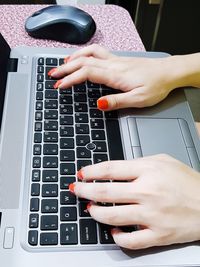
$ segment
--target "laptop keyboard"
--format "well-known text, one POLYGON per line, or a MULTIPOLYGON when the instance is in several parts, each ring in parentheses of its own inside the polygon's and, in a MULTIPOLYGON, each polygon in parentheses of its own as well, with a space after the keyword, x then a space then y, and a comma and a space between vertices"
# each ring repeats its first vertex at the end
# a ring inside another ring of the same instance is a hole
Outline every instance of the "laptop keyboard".
MULTIPOLYGON (((98 223, 92 219, 86 209, 89 200, 78 198, 69 191, 69 184, 77 181, 76 172, 84 166, 113 159, 123 159, 123 155, 118 123, 117 114, 115 111, 105 113, 97 109, 96 102, 100 96, 116 92, 111 89, 99 84, 95 84, 88 81, 63 90, 59 90, 52 88, 56 81, 48 76, 48 71, 54 67, 63 64, 63 58, 41 58, 37 58, 37 80, 35 94, 35 109, 32 166, 32 172, 30 189, 30 193, 28 229, 27 241, 30 246, 42 247, 56 246, 73 247, 90 245, 97 246, 114 243, 110 231, 110 226, 98 223)), ((107 205, 105 202, 100 204, 107 205)))

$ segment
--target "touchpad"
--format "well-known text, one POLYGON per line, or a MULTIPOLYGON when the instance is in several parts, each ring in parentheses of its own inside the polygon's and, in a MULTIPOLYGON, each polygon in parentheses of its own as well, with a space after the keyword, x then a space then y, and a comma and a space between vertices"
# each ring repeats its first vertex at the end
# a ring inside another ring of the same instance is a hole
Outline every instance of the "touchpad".
MULTIPOLYGON (((184 139, 179 120, 177 119, 167 119, 145 118, 129 118, 128 120, 130 135, 132 135, 133 129, 137 130, 138 141, 142 156, 147 156, 162 153, 168 154, 190 166, 191 166, 190 160, 187 148, 184 139)), ((134 141, 132 137, 132 143, 134 147, 134 141)))

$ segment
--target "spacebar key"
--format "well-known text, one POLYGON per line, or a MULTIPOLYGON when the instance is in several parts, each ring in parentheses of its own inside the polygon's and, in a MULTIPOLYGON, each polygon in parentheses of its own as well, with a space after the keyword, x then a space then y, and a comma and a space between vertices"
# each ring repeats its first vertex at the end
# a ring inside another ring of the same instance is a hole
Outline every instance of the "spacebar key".
POLYGON ((117 119, 107 119, 106 122, 107 138, 108 142, 108 146, 109 150, 110 160, 124 160, 123 150, 122 145, 120 132, 119 123, 117 119))

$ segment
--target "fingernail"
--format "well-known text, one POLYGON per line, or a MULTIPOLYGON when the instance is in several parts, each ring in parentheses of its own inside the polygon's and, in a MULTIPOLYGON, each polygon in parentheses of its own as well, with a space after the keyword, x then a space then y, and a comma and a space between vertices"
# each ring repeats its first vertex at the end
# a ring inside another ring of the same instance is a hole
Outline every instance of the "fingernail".
POLYGON ((89 210, 92 205, 92 203, 90 201, 87 205, 86 209, 89 211, 89 210))
POLYGON ((49 70, 48 75, 49 76, 50 76, 58 69, 56 68, 51 68, 53 69, 49 70))
POLYGON ((77 175, 78 179, 83 180, 83 176, 81 168, 77 173, 77 175))
POLYGON ((102 110, 107 110, 108 108, 108 103, 107 99, 98 99, 97 102, 97 107, 102 110))
POLYGON ((75 184, 74 183, 70 183, 72 184, 69 184, 69 191, 72 193, 74 193, 75 184))
POLYGON ((118 230, 116 229, 118 228, 112 228, 111 231, 111 235, 112 235, 116 234, 118 230))
POLYGON ((64 59, 64 63, 67 63, 69 61, 70 57, 71 56, 66 56, 64 59))
POLYGON ((60 88, 59 87, 63 80, 61 80, 63 79, 59 80, 55 83, 53 87, 54 87, 54 89, 60 88))

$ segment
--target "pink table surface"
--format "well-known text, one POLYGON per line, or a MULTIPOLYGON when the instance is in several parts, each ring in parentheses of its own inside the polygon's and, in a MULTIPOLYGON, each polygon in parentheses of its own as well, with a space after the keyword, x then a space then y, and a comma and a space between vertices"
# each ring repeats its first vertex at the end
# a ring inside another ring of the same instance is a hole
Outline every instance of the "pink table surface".
POLYGON ((47 6, 45 5, 0 5, 0 31, 11 47, 24 46, 55 47, 65 48, 74 47, 80 47, 95 43, 99 44, 106 47, 111 50, 138 51, 144 51, 145 49, 129 14, 126 10, 118 6, 114 5, 78 5, 78 7, 89 13, 94 19, 97 25, 97 29, 94 36, 92 38, 87 44, 77 46, 59 42, 47 40, 43 40, 35 39, 29 36, 25 31, 24 26, 26 18, 30 16, 33 12, 47 6))

